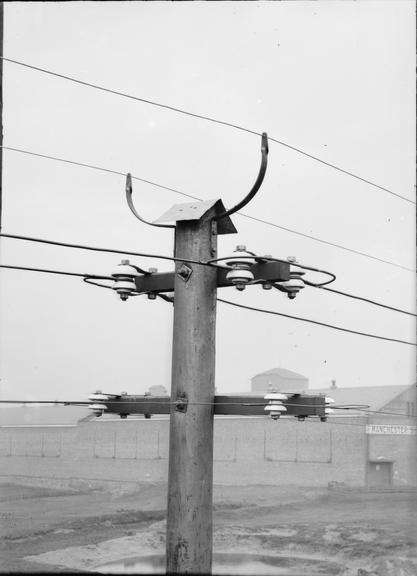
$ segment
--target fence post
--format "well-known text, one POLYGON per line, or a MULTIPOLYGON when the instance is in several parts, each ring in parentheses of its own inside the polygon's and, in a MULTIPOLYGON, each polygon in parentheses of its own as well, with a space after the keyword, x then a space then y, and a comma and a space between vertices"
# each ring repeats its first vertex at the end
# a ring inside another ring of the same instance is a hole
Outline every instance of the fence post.
POLYGON ((295 447, 296 449, 295 462, 298 462, 298 430, 299 422, 296 422, 295 433, 295 447))
POLYGON ((117 429, 114 429, 113 446, 113 459, 117 458, 116 457, 116 451, 117 433, 117 429))
POLYGON ((329 458, 328 463, 330 463, 332 462, 333 448, 332 429, 331 427, 329 430, 329 458))
POLYGON ((62 445, 63 441, 62 436, 62 430, 60 433, 59 445, 58 448, 58 452, 56 456, 58 459, 58 457, 62 457, 62 445))

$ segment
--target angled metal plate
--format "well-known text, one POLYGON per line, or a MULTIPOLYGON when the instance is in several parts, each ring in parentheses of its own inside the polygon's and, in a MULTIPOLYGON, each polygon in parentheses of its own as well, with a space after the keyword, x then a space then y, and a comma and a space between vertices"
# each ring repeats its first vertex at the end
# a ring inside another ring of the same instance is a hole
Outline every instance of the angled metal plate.
MULTIPOLYGON (((213 199, 215 200, 197 201, 173 205, 171 208, 155 221, 155 223, 186 221, 199 220, 211 209, 214 208, 216 214, 220 214, 225 211, 225 207, 220 199, 213 199)), ((217 234, 223 234, 236 233, 237 231, 229 217, 225 217, 217 222, 217 234)))

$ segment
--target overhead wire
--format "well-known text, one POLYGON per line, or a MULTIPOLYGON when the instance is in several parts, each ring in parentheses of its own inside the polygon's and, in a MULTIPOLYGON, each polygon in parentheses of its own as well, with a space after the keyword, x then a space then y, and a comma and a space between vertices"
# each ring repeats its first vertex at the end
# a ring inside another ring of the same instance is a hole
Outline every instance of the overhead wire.
MULTIPOLYGON (((310 284, 314 286, 321 287, 333 282, 336 280, 336 276, 331 272, 308 266, 299 263, 294 261, 290 261, 276 258, 269 256, 245 255, 240 254, 235 257, 238 261, 243 259, 247 260, 264 261, 278 262, 288 264, 290 263, 293 266, 304 269, 328 275, 330 279, 322 283, 317 284, 313 283, 310 284)), ((208 263, 216 263, 222 261, 229 260, 232 258, 229 256, 207 260, 208 263)))
MULTIPOLYGON (((143 399, 139 400, 128 399, 124 400, 120 400, 121 395, 113 395, 117 397, 106 400, 100 400, 100 405, 114 404, 121 405, 127 404, 132 405, 147 405, 151 404, 172 405, 177 405, 183 402, 172 401, 169 396, 165 397, 161 396, 143 396, 143 399), (148 398, 145 401, 144 397, 148 398)), ((234 400, 219 402, 214 401, 210 402, 198 402, 190 401, 184 402, 188 405, 232 406, 247 407, 264 407, 268 405, 269 400, 265 399, 263 402, 255 401, 251 401, 248 397, 248 401, 232 401, 234 400)), ((0 400, 0 403, 37 404, 71 404, 84 405, 88 406, 95 402, 92 400, 85 401, 45 400, 0 400)), ((282 401, 283 405, 286 406, 301 408, 319 408, 319 405, 311 404, 304 404, 282 401)), ((345 406, 339 405, 337 406, 332 406, 332 409, 349 410, 366 410, 366 408, 354 408, 349 405, 345 406)), ((305 395, 317 398, 317 394, 305 395)), ((373 411, 376 413, 391 414, 391 413, 373 411)), ((136 398, 136 395, 127 395, 136 398)), ((402 414, 394 414, 400 416, 402 414)))
MULTIPOLYGON (((191 259, 144 253, 116 249, 95 247, 88 245, 83 245, 71 243, 67 243, 32 237, 4 233, 0 233, 0 237, 14 239, 63 247, 103 252, 132 255, 141 257, 161 259, 184 263, 184 262, 206 266, 216 267, 224 270, 229 267, 217 265, 217 262, 231 259, 231 256, 208 260, 208 261, 195 260, 191 259)), ((330 272, 301 264, 297 263, 291 263, 291 265, 304 269, 328 275, 332 279, 320 284, 310 283, 315 286, 323 286, 335 280, 336 276, 330 272)), ((264 256, 261 260, 274 261, 288 264, 287 260, 280 259, 269 256, 264 256)), ((239 259, 254 259, 250 256, 239 256, 239 259)))
MULTIPOLYGON (((69 77, 6 58, 4 60, 82 84, 88 86, 137 100, 198 118, 221 124, 257 135, 261 134, 243 127, 209 117, 191 113, 180 109, 98 86, 69 77)), ((325 161, 277 139, 270 136, 270 140, 360 180, 411 203, 416 204, 413 201, 377 184, 325 161)), ((416 345, 412 343, 346 329, 323 323, 267 310, 258 309, 219 299, 219 301, 236 306, 257 311, 284 316, 317 324, 331 328, 365 336, 407 344, 416 345)), ((307 237, 317 241, 326 243, 368 257, 378 260, 387 264, 396 265, 396 264, 335 244, 324 241, 320 239, 279 226, 273 223, 254 218, 248 215, 242 214, 241 215, 287 231, 307 237)), ((6 268, 82 277, 86 280, 88 275, 84 274, 53 270, 5 265, 0 266, 6 268)), ((415 316, 414 314, 367 299, 349 294, 319 285, 313 286, 352 298, 360 300, 399 312, 415 316)), ((54 158, 44 155, 32 153, 34 155, 61 161, 124 176, 124 173, 108 169, 62 159, 54 158)), ((164 186, 142 178, 136 177, 133 178, 174 192, 190 198, 202 200, 169 187, 164 186)), ((174 260, 174 258, 112 250, 105 250, 88 247, 83 247, 84 249, 99 250, 174 260)), ((405 415, 393 412, 384 412, 355 408, 364 412, 400 416, 405 415)), ((4 147, 4 148, 30 154, 30 152, 4 147)), ((239 403, 239 405, 255 406, 256 404, 239 403)), ((412 269, 397 265, 397 266, 408 270, 412 269)), ((234 404, 228 402, 220 404, 234 404)), ((349 409, 341 407, 334 408, 349 409)), ((185 259, 176 259, 183 261, 185 259)), ((194 262, 200 264, 203 262, 194 262)), ((108 279, 108 277, 100 277, 108 279)), ((338 423, 344 425, 345 423, 338 423)))
POLYGON ((20 270, 25 271, 29 271, 45 273, 53 274, 70 276, 83 277, 88 276, 88 274, 79 273, 63 271, 47 269, 34 268, 30 267, 19 266, 0 264, 0 268, 20 270))
POLYGON ((354 334, 377 339, 400 343, 408 345, 417 346, 416 342, 411 342, 403 340, 386 337, 368 333, 344 328, 336 325, 329 324, 314 320, 295 316, 275 311, 248 306, 234 302, 218 298, 217 301, 233 306, 253 311, 286 317, 292 319, 306 322, 340 331, 354 334))
POLYGON ((0 237, 15 239, 32 242, 71 248, 80 249, 91 251, 113 253, 125 255, 131 255, 140 257, 167 260, 177 262, 194 264, 213 267, 221 267, 211 263, 196 260, 171 256, 153 254, 149 253, 133 252, 135 251, 95 247, 89 245, 85 245, 55 241, 19 235, 0 233, 0 237))
MULTIPOLYGON (((118 395, 113 395, 117 397, 106 400, 100 400, 100 404, 106 405, 111 403, 119 405, 127 404, 132 405, 147 405, 151 404, 172 405, 177 405, 182 402, 172 401, 168 397, 154 396, 146 396, 147 400, 135 400, 131 399, 123 400, 117 399, 124 396, 118 395)), ((250 407, 263 407, 267 405, 269 401, 259 402, 251 402, 248 398, 248 401, 242 402, 231 401, 223 402, 198 402, 190 401, 184 402, 188 405, 206 405, 215 406, 224 405, 250 407)), ((0 400, 0 403, 10 403, 29 404, 33 403, 58 404, 65 404, 90 405, 95 401, 91 400, 87 401, 43 400, 0 400)), ((285 406, 290 406, 294 407, 307 408, 318 407, 318 405, 293 403, 289 402, 284 402, 285 406)), ((337 409, 346 409, 342 406, 338 406, 337 409)), ((138 397, 135 395, 127 395, 129 396, 138 397)), ((221 394, 220 396, 225 396, 221 394)))
MULTIPOLYGON (((23 404, 21 405, 31 404, 35 405, 40 404, 71 406, 83 406, 88 407, 93 401, 62 401, 56 400, 52 401, 40 400, 0 400, 0 404, 23 404)), ((357 415, 355 416, 341 415, 335 416, 327 415, 325 423, 333 425, 352 426, 364 428, 367 423, 357 424, 344 421, 342 422, 334 420, 341 418, 363 418, 364 416, 357 415)), ((144 405, 150 406, 152 404, 164 406, 169 405, 176 405, 176 402, 169 401, 163 402, 151 399, 147 401, 117 401, 117 404, 144 405)), ((265 406, 265 404, 231 403, 232 402, 222 403, 204 403, 205 404, 216 405, 247 406, 265 406)), ((306 415, 306 422, 315 422, 322 424, 325 422, 320 422, 312 415, 306 415)), ((311 408, 313 405, 305 405, 284 403, 288 406, 295 406, 300 408, 307 407, 311 408)), ((282 414, 282 417, 287 418, 297 417, 297 415, 282 414)), ((374 411, 370 411, 376 414, 386 415, 392 413, 374 411)), ((108 415, 117 414, 117 412, 106 412, 108 415)), ((409 419, 407 416, 393 413, 393 415, 402 416, 409 419)), ((189 402, 191 405, 203 403, 197 403, 189 402)), ((243 416, 252 416, 250 415, 240 415, 243 416)), ((381 425, 385 424, 377 423, 381 425)))
MULTIPOLYGON (((122 250, 96 247, 85 245, 55 241, 20 235, 0 233, 0 237, 20 240, 32 242, 71 248, 128 255, 132 255, 142 257, 192 263, 206 266, 221 260, 227 260, 232 257, 226 257, 207 262, 192 260, 186 260, 169 256, 152 254, 122 250)), ((394 307, 383 304, 370 299, 348 293, 324 286, 324 284, 314 284, 304 279, 305 284, 311 287, 319 288, 357 300, 363 301, 376 306, 388 309, 411 316, 416 317, 416 314, 394 307)), ((321 273, 331 274, 329 272, 295 263, 291 263, 291 265, 321 273)), ((101 279, 106 279, 113 280, 113 278, 86 274, 90 280, 101 279)), ((258 257, 266 260, 289 263, 288 261, 264 256, 266 257, 258 257)), ((108 286, 88 281, 88 283, 107 288, 108 286)), ((239 258, 251 258, 248 256, 239 256, 239 258)))
MULTIPOLYGON (((341 331, 368 337, 415 346, 417 345, 416 343, 372 334, 353 330, 313 320, 286 314, 274 311, 256 308, 217 298, 217 301, 233 306, 249 310, 281 316, 322 326, 341 331)), ((78 273, 54 270, 0 264, 0 268, 13 269, 17 270, 38 272, 87 278, 94 275, 83 273, 78 273)), ((104 279, 114 279, 106 276, 100 276, 104 279)), ((95 278, 99 278, 99 276, 95 276, 95 278)))
MULTIPOLYGON (((43 68, 28 64, 24 62, 2 56, 1 60, 11 63, 63 79, 88 87, 144 103, 150 105, 221 125, 259 136, 263 135, 261 133, 230 122, 223 121, 212 117, 187 111, 183 109, 151 100, 129 94, 125 92, 115 90, 101 86, 43 68)), ((269 140, 336 170, 381 190, 389 194, 415 205, 414 201, 372 181, 369 180, 309 153, 299 148, 277 139, 273 137, 268 137, 269 140)))
POLYGON ((403 413, 387 411, 372 410, 368 408, 356 408, 357 411, 364 412, 374 414, 390 415, 408 418, 417 418, 416 414, 412 415, 406 414, 404 411, 403 413))
MULTIPOLYGON (((270 221, 239 212, 235 215, 278 229, 333 247, 388 265, 415 273, 416 269, 405 266, 392 261, 383 259, 361 251, 344 246, 340 244, 321 239, 315 236, 311 235, 288 228, 270 221)), ((126 177, 126 173, 94 165, 66 159, 44 154, 37 153, 19 148, 7 146, 1 146, 4 150, 8 150, 28 155, 56 161, 78 166, 104 172, 126 177)), ((194 200, 202 201, 202 198, 186 193, 174 188, 163 185, 153 181, 132 175, 132 179, 143 182, 148 184, 194 200)))
POLYGON ((257 222, 263 224, 303 237, 307 238, 325 245, 331 246, 345 251, 351 253, 398 268, 403 269, 415 273, 417 269, 412 268, 381 258, 372 255, 361 251, 344 246, 340 244, 321 239, 321 238, 291 229, 267 220, 245 214, 246 213, 239 213, 238 215, 257 222))
POLYGON ((408 311, 391 306, 366 298, 348 293, 342 291, 327 287, 318 285, 314 285, 305 279, 304 282, 307 286, 318 288, 340 295, 357 300, 363 301, 370 304, 387 309, 415 317, 417 316, 416 314, 408 311))
MULTIPOLYGON (((60 162, 104 172, 126 177, 126 173, 119 171, 94 165, 48 155, 26 150, 19 148, 1 145, 0 148, 24 154, 60 162)), ((188 198, 196 200, 202 200, 202 199, 170 187, 157 183, 147 179, 132 175, 132 179, 146 183, 159 188, 167 190, 188 198)))

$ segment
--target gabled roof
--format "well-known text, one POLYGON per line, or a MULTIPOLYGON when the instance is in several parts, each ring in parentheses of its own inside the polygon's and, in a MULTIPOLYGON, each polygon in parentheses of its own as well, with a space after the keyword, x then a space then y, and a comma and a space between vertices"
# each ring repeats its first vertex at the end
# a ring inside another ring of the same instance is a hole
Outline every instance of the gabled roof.
MULTIPOLYGON (((157 223, 200 220, 210 209, 214 208, 215 214, 223 214, 226 210, 221 199, 213 199, 215 200, 197 201, 173 205, 171 208, 155 221, 155 225, 157 223)), ((217 234, 221 234, 238 233, 229 216, 220 218, 217 223, 217 234)))
MULTIPOLYGON (((411 387, 408 385, 393 385, 391 386, 351 387, 312 389, 307 390, 309 394, 324 394, 334 400, 336 404, 360 404, 369 405, 369 410, 380 410, 399 395, 411 387)), ((337 413, 343 413, 338 410, 337 413)), ((351 413, 354 411, 348 411, 351 413)))
POLYGON ((0 410, 0 426, 60 426, 77 425, 78 421, 92 415, 91 412, 87 407, 54 405, 52 406, 45 406, 28 405, 24 406, 14 406, 2 407, 0 410))
POLYGON ((308 378, 302 375, 284 368, 274 368, 267 371, 257 374, 250 379, 252 380, 255 378, 260 376, 277 375, 282 378, 294 380, 308 380, 308 378))

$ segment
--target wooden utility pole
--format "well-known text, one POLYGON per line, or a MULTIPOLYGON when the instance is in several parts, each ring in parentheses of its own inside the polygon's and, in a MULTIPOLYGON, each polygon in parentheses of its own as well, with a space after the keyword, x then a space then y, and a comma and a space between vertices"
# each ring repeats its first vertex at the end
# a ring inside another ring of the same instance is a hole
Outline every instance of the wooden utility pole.
MULTIPOLYGON (((289 399, 285 393, 250 399, 238 396, 215 396, 215 332, 217 287, 233 286, 242 291, 247 283, 260 282, 266 289, 274 287, 286 293, 292 299, 300 289, 300 273, 293 279, 289 263, 250 254, 251 264, 246 261, 247 256, 227 262, 225 266, 216 267, 217 257, 217 235, 237 232, 229 216, 244 207, 255 195, 262 183, 267 166, 268 146, 267 135, 263 132, 261 147, 261 165, 258 176, 252 188, 245 198, 231 209, 226 210, 220 199, 175 205, 155 222, 146 221, 137 211, 132 200, 132 176, 128 174, 126 180, 126 196, 129 207, 135 216, 147 225, 175 228, 175 272, 163 273, 147 272, 122 260, 120 271, 113 274, 115 280, 113 287, 125 301, 131 293, 141 294, 146 293, 154 299, 158 295, 174 304, 174 316, 171 397, 132 396, 95 393, 89 397, 94 403, 90 407, 98 417, 105 411, 119 413, 122 418, 133 413, 143 413, 147 418, 156 413, 170 413, 170 427, 166 551, 166 574, 211 574, 213 533, 212 525, 213 475, 213 414, 265 414, 265 410, 276 420, 282 412, 303 418, 313 414, 325 420, 325 397, 310 397, 298 394, 285 407, 282 402, 289 399), (174 291, 174 298, 165 294, 174 291)), ((236 251, 246 252, 245 247, 237 247, 236 251)))
POLYGON ((3 108, 3 64, 4 22, 4 2, 0 2, 0 233, 2 229, 2 188, 3 172, 2 168, 3 152, 3 108))
MULTIPOLYGON (((171 401, 181 403, 171 409, 170 428, 166 558, 167 574, 210 574, 212 565, 212 506, 213 472, 213 408, 215 385, 215 338, 217 269, 205 266, 188 266, 177 262, 176 266, 171 401)), ((178 221, 176 228, 176 242, 175 257, 204 261, 216 257, 217 239, 217 226, 213 218, 215 214, 212 207, 200 220, 178 221)))

